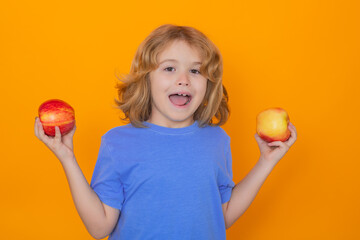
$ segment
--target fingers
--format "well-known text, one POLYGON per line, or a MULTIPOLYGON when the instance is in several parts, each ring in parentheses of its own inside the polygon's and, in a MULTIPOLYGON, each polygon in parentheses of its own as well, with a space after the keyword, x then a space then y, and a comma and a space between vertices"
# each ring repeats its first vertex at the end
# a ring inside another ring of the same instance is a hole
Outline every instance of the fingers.
POLYGON ((296 135, 296 128, 290 121, 289 123, 289 130, 293 132, 295 132, 296 135))
POLYGON ((289 146, 293 145, 297 138, 297 132, 295 127, 290 121, 289 126, 290 127, 288 127, 291 133, 290 137, 286 142, 289 146))
POLYGON ((42 124, 39 118, 37 117, 36 116, 35 125, 35 134, 38 138, 40 140, 48 146, 49 146, 51 138, 45 134, 42 124))
POLYGON ((44 141, 46 138, 43 128, 42 124, 41 123, 39 118, 37 117, 36 116, 35 123, 35 135, 42 141, 44 141))
POLYGON ((37 121, 37 117, 35 117, 34 130, 36 138, 37 137, 38 137, 39 134, 37 121))
POLYGON ((61 142, 61 134, 60 130, 58 126, 55 126, 55 134, 54 139, 56 143, 57 143, 61 142))
POLYGON ((72 136, 73 136, 75 132, 76 128, 76 121, 74 121, 74 125, 73 129, 68 133, 72 136))
POLYGON ((71 131, 64 135, 62 139, 63 143, 72 150, 73 150, 73 136, 75 132, 76 128, 76 124, 75 123, 73 129, 71 129, 71 131))

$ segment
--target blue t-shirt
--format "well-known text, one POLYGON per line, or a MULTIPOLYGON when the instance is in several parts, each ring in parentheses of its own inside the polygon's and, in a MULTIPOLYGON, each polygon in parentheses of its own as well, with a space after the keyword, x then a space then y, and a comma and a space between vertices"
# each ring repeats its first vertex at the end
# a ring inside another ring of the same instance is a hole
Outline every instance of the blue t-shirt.
POLYGON ((107 239, 116 240, 145 240, 149 239, 164 240, 191 240, 226 240, 226 234, 225 223, 221 205, 230 200, 232 189, 235 185, 232 179, 232 162, 230 144, 230 138, 220 126, 208 126, 200 128, 196 120, 192 125, 181 128, 169 128, 146 122, 143 123, 149 128, 136 128, 130 124, 113 128, 104 134, 101 139, 100 149, 90 185, 98 195, 101 201, 105 204, 120 210, 120 217, 113 231, 107 239))

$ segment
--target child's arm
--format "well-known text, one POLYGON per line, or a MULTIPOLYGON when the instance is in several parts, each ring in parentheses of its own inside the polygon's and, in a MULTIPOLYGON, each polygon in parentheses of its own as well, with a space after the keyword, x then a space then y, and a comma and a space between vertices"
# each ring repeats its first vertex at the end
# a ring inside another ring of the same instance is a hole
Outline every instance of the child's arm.
POLYGON ((229 201, 222 206, 226 209, 225 214, 225 221, 226 229, 230 228, 235 222, 248 208, 251 204, 267 177, 271 172, 273 167, 271 165, 264 163, 260 159, 257 163, 253 168, 247 175, 247 176, 240 181, 232 190, 231 197, 229 201))
POLYGON ((60 160, 66 175, 75 206, 88 232, 95 238, 100 239, 105 237, 111 233, 118 219, 120 212, 119 210, 106 205, 102 203, 97 195, 89 185, 80 168, 76 161, 73 151, 73 142, 72 138, 74 134, 76 127, 66 135, 62 136, 58 127, 56 127, 56 133, 55 137, 49 137, 45 135, 41 123, 37 117, 35 124, 35 134, 56 156, 60 160))
POLYGON ((226 228, 229 228, 248 208, 256 196, 267 177, 278 162, 295 142, 297 137, 295 126, 290 123, 289 128, 291 135, 289 139, 285 142, 277 141, 270 143, 268 143, 263 140, 256 134, 254 135, 259 146, 261 155, 257 163, 244 179, 239 182, 232 190, 231 198, 227 203, 223 204, 223 209, 225 209, 225 213, 224 215, 226 228))
POLYGON ((69 185, 74 202, 77 210, 82 220, 88 231, 93 237, 97 239, 101 239, 107 236, 111 233, 114 228, 119 216, 120 212, 119 210, 106 205, 101 202, 98 196, 89 185, 74 157, 66 160, 62 163, 69 185))

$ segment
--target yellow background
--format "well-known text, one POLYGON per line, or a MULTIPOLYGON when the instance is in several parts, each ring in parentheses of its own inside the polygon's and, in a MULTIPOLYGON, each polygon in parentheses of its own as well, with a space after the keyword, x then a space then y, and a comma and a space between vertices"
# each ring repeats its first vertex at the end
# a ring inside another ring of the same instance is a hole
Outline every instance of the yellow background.
POLYGON ((1 139, 1 165, 0 172, 1 192, 0 213, 1 239, 91 239, 75 209, 64 172, 58 160, 34 135, 34 121, 39 105, 50 98, 57 98, 67 101, 75 108, 77 128, 74 138, 75 154, 86 178, 90 181, 97 157, 101 136, 111 128, 124 124, 119 119, 119 111, 114 108, 116 72, 127 73, 138 45, 153 29, 165 23, 192 26, 205 33, 221 50, 224 60, 224 83, 229 92, 231 113, 230 120, 223 126, 232 140, 234 182, 238 183, 255 164, 259 156, 259 150, 254 137, 256 114, 269 107, 281 107, 287 110, 291 121, 297 128, 298 140, 271 173, 247 212, 227 231, 228 239, 360 239, 359 220, 360 215, 359 170, 359 85, 360 70, 359 27, 359 1, 315 0, 295 1, 143 1, 18 1, 4 0, 0 8, 1 139))

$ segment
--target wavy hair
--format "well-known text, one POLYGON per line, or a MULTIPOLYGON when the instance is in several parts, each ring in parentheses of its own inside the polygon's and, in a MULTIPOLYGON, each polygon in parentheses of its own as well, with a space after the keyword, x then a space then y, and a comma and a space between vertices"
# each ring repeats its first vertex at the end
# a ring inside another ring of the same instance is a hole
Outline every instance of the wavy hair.
POLYGON ((222 83, 223 65, 221 53, 214 43, 206 37, 203 33, 192 27, 186 26, 179 26, 170 24, 166 24, 160 26, 151 32, 139 46, 133 59, 129 73, 122 77, 118 77, 120 82, 117 82, 115 87, 118 93, 118 99, 115 98, 116 108, 119 108, 126 116, 121 120, 129 120, 134 127, 147 127, 142 123, 148 120, 150 116, 152 108, 149 73, 158 68, 157 56, 171 43, 175 40, 183 40, 191 46, 198 50, 202 58, 202 63, 200 69, 200 73, 207 78, 207 87, 204 99, 196 111, 194 112, 193 119, 198 121, 198 125, 203 128, 205 125, 216 126, 223 125, 228 119, 230 112, 228 104, 228 95, 226 90, 222 83), (213 118, 217 119, 216 124, 213 118))

